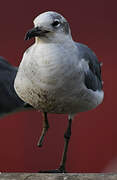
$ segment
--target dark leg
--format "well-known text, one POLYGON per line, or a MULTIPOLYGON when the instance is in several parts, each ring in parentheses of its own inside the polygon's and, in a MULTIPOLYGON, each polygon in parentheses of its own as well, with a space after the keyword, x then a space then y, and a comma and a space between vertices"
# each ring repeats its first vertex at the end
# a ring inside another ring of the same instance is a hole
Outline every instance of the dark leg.
POLYGON ((67 153, 69 141, 71 136, 71 130, 72 118, 69 118, 68 121, 68 126, 66 131, 64 135, 65 142, 64 149, 62 157, 62 161, 61 161, 59 169, 54 170, 40 171, 40 173, 65 173, 66 172, 65 169, 65 165, 67 157, 67 153))
POLYGON ((42 147, 44 138, 47 131, 49 127, 48 119, 47 116, 47 112, 43 112, 43 119, 44 117, 43 125, 43 129, 39 140, 37 144, 38 147, 42 147))
POLYGON ((69 141, 71 136, 71 129, 72 119, 70 119, 72 118, 68 119, 68 126, 67 130, 64 135, 65 142, 64 149, 62 157, 62 159, 59 169, 60 171, 65 172, 65 166, 67 157, 67 153, 69 141))

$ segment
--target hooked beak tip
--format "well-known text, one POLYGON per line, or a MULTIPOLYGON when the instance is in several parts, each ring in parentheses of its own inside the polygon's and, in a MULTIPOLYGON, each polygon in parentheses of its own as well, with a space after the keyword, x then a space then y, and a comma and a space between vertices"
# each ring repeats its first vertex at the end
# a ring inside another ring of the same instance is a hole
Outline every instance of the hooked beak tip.
POLYGON ((29 33, 27 32, 24 38, 25 42, 26 41, 30 39, 29 33))
POLYGON ((28 40, 35 37, 41 36, 45 36, 45 34, 50 32, 51 31, 40 29, 39 27, 35 27, 35 28, 29 30, 26 34, 24 40, 28 40))
POLYGON ((24 40, 28 40, 36 36, 37 36, 38 32, 38 28, 33 28, 29 30, 26 34, 24 40))

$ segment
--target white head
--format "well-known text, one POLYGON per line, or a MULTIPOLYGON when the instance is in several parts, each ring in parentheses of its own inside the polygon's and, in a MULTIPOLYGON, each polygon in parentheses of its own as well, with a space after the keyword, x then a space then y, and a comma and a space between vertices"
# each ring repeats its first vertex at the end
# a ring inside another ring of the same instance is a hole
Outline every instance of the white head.
POLYGON ((28 31, 26 35, 26 40, 31 38, 35 36, 38 41, 55 42, 62 41, 67 38, 66 37, 71 39, 71 33, 69 25, 66 19, 61 15, 55 12, 50 11, 43 13, 36 17, 33 22, 34 22, 34 28, 28 31))

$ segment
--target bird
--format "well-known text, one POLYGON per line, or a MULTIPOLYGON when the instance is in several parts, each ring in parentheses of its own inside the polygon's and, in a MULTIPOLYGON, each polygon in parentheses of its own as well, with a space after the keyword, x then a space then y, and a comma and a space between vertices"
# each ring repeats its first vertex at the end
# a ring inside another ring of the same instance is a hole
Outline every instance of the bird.
POLYGON ((12 66, 5 58, 1 57, 0 58, 0 118, 2 118, 9 115, 17 112, 27 110, 32 109, 34 108, 30 105, 26 103, 21 99, 19 97, 16 93, 14 89, 14 81, 18 68, 19 67, 12 66))
POLYGON ((34 44, 33 44, 24 52, 23 57, 19 66, 17 74, 14 83, 14 87, 17 94, 23 101, 31 105, 33 108, 42 112, 44 117, 43 123, 43 127, 41 135, 39 140, 37 144, 40 147, 42 147, 45 135, 49 127, 48 117, 48 113, 63 114, 68 114, 68 126, 65 132, 64 137, 65 143, 61 161, 58 169, 52 170, 45 170, 39 172, 50 173, 66 173, 66 165, 67 153, 69 142, 71 135, 71 131, 72 121, 76 114, 90 110, 95 108, 102 103, 104 97, 103 84, 101 73, 101 64, 98 60, 95 54, 87 45, 74 41, 71 34, 71 29, 69 24, 66 18, 62 15, 56 12, 52 11, 48 11, 38 15, 34 20, 34 26, 32 29, 28 30, 25 36, 25 40, 30 40, 31 38, 35 38, 34 44))

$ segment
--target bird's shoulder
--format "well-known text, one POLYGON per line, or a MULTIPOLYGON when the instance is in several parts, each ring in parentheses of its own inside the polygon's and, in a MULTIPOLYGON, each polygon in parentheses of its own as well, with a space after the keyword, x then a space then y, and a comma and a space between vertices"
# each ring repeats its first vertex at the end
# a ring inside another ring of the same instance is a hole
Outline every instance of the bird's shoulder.
POLYGON ((93 91, 100 90, 102 89, 102 85, 101 70, 101 62, 99 62, 97 57, 96 55, 88 46, 81 43, 77 43, 77 42, 75 43, 78 49, 79 55, 80 62, 81 60, 85 61, 88 65, 88 70, 86 71, 84 71, 84 82, 87 88, 90 89, 95 90, 93 91))

